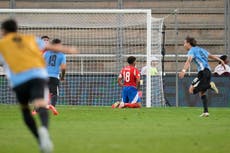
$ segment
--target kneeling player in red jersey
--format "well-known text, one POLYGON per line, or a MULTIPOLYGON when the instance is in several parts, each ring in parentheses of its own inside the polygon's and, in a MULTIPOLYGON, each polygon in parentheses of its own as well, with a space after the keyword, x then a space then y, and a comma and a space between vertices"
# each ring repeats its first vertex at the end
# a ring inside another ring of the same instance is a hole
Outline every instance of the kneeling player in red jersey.
POLYGON ((126 108, 124 107, 133 108, 140 108, 141 106, 141 101, 138 91, 140 84, 140 74, 138 70, 135 66, 136 62, 136 58, 133 56, 131 56, 127 58, 127 61, 129 65, 123 68, 120 73, 118 79, 118 84, 123 88, 122 91, 122 100, 121 102, 117 102, 112 105, 112 108, 126 108), (123 84, 122 82, 123 79, 123 84))

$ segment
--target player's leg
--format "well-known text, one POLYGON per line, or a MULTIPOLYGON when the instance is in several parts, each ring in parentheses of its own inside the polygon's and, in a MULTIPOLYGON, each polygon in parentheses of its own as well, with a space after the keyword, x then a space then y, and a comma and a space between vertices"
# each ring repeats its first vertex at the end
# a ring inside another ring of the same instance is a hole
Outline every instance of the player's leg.
POLYGON ((212 75, 210 70, 208 69, 204 69, 203 76, 204 74, 203 81, 204 83, 205 81, 205 84, 203 88, 207 89, 211 89, 217 93, 218 94, 219 93, 218 89, 213 81, 211 83, 211 75, 212 75))
POLYGON ((36 106, 37 110, 41 122, 41 126, 38 131, 41 151, 49 153, 50 152, 52 152, 53 146, 49 136, 48 127, 49 119, 47 107, 48 101, 48 94, 49 94, 47 81, 43 79, 33 79, 32 81, 31 79, 30 90, 30 99, 32 103, 33 101, 35 108, 36 106))
POLYGON ((125 103, 125 107, 132 108, 140 108, 141 106, 141 102, 140 104, 141 100, 139 96, 138 91, 135 87, 130 87, 128 94, 128 96, 129 102, 127 103, 125 103))
POLYGON ((59 79, 51 77, 50 76, 49 87, 49 88, 51 96, 51 103, 55 108, 57 101, 57 100, 59 89, 59 79))
POLYGON ((211 74, 210 70, 205 68, 204 70, 199 72, 197 78, 196 78, 192 81, 192 85, 190 86, 189 91, 190 93, 195 94, 201 92, 205 92, 207 89, 211 88, 210 82, 211 74))
POLYGON ((203 110, 203 113, 199 116, 203 116, 201 117, 205 116, 205 117, 209 116, 208 109, 208 102, 207 97, 205 93, 206 90, 202 91, 200 91, 206 88, 203 88, 204 82, 200 81, 202 80, 201 78, 197 79, 199 78, 195 78, 192 83, 192 84, 189 89, 189 93, 192 94, 197 94, 195 93, 199 92, 203 105, 204 112, 203 110))
MULTIPOLYGON (((49 135, 48 128, 49 119, 48 115, 48 111, 46 107, 47 107, 47 100, 37 98, 33 100, 34 105, 35 103, 36 108, 38 108, 37 111, 40 118, 41 123, 41 127, 39 127, 38 132, 39 138, 39 142, 40 148, 43 153, 51 153, 53 149, 53 145, 49 135)), ((47 96, 48 94, 48 88, 47 90, 47 96)))
POLYGON ((201 116, 205 116, 205 117, 209 116, 208 109, 208 100, 206 94, 205 94, 208 88, 209 89, 211 87, 210 84, 211 77, 211 73, 209 69, 204 69, 201 74, 199 78, 200 82, 199 85, 193 90, 199 91, 199 94, 201 98, 203 105, 203 114, 202 112, 201 116))
POLYGON ((201 99, 203 104, 203 113, 199 116, 204 117, 208 117, 209 116, 208 109, 208 100, 206 95, 205 92, 200 92, 201 99))
POLYGON ((125 107, 125 103, 128 103, 129 101, 128 97, 129 87, 123 87, 122 92, 122 100, 120 104, 119 103, 119 108, 124 108, 125 107))
POLYGON ((208 107, 208 100, 206 94, 206 90, 210 88, 211 88, 211 83, 210 85, 211 78, 211 74, 210 70, 206 69, 208 70, 205 69, 203 75, 202 82, 201 86, 202 85, 204 86, 204 90, 200 92, 200 96, 203 104, 203 108, 204 110, 202 114, 202 116, 207 117, 209 116, 208 107))
POLYGON ((47 107, 48 99, 48 95, 49 93, 47 85, 47 81, 42 79, 34 79, 30 81, 31 85, 30 92, 30 100, 34 105, 37 110, 38 113, 43 127, 44 125, 47 129, 48 127, 48 112, 46 108, 47 107))
POLYGON ((137 103, 125 103, 125 107, 130 108, 141 108, 141 103, 135 102, 137 103))
POLYGON ((200 90, 201 76, 201 72, 199 72, 197 77, 192 81, 192 83, 189 88, 189 93, 191 94, 195 94, 199 92, 200 90))
POLYGON ((50 99, 51 104, 49 106, 48 104, 48 109, 49 109, 54 113, 52 114, 57 115, 59 114, 55 107, 56 105, 58 93, 59 81, 57 78, 50 77, 49 80, 48 86, 49 84, 50 99))
POLYGON ((20 108, 22 113, 23 119, 26 125, 32 133, 37 140, 39 140, 38 137, 38 132, 37 128, 36 123, 30 112, 29 103, 29 93, 28 89, 29 91, 28 83, 24 83, 24 84, 18 86, 13 89, 16 94, 17 100, 18 100, 20 104, 20 108))
POLYGON ((218 95, 219 91, 214 82, 212 82, 214 81, 210 82, 211 89, 217 93, 218 95))

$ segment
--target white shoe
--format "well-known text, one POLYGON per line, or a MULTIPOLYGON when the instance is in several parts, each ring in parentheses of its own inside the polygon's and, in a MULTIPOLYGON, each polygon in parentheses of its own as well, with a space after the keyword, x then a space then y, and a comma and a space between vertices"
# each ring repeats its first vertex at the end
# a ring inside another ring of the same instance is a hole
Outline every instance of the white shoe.
POLYGON ((210 82, 211 88, 213 90, 218 94, 219 93, 218 89, 215 84, 214 82, 210 82))
POLYGON ((208 117, 209 115, 209 113, 207 112, 203 113, 199 116, 202 117, 208 117))
POLYGON ((53 145, 51 140, 50 139, 49 134, 47 128, 43 127, 41 127, 38 129, 40 144, 40 148, 42 153, 52 153, 53 149, 53 145))

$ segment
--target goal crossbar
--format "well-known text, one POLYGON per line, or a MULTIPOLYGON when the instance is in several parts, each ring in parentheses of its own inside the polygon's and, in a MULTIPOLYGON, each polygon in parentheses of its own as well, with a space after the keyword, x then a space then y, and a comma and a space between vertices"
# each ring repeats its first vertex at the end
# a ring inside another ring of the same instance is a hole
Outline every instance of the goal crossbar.
POLYGON ((0 12, 5 13, 82 13, 86 14, 91 13, 144 13, 148 14, 149 12, 151 15, 151 9, 0 9, 0 12))

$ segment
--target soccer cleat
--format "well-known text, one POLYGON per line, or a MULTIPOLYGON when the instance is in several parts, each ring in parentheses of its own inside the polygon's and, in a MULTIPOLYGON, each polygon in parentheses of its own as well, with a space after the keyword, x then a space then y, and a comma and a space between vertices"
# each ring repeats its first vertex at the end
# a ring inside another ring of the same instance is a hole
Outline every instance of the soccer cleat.
POLYGON ((207 112, 203 113, 199 116, 202 117, 209 117, 209 113, 207 112))
POLYGON ((214 82, 210 82, 211 88, 211 89, 217 93, 218 94, 219 93, 218 89, 215 84, 214 82))
POLYGON ((53 105, 49 105, 49 109, 53 112, 54 115, 58 115, 59 114, 55 107, 53 105))
POLYGON ((38 130, 39 136, 40 148, 42 153, 52 153, 53 149, 53 145, 51 140, 50 139, 48 131, 46 127, 40 127, 38 130))
POLYGON ((120 103, 118 100, 117 102, 115 102, 112 106, 112 108, 116 108, 119 107, 120 103))
POLYGON ((33 116, 37 114, 37 111, 35 110, 34 109, 31 113, 33 116))

